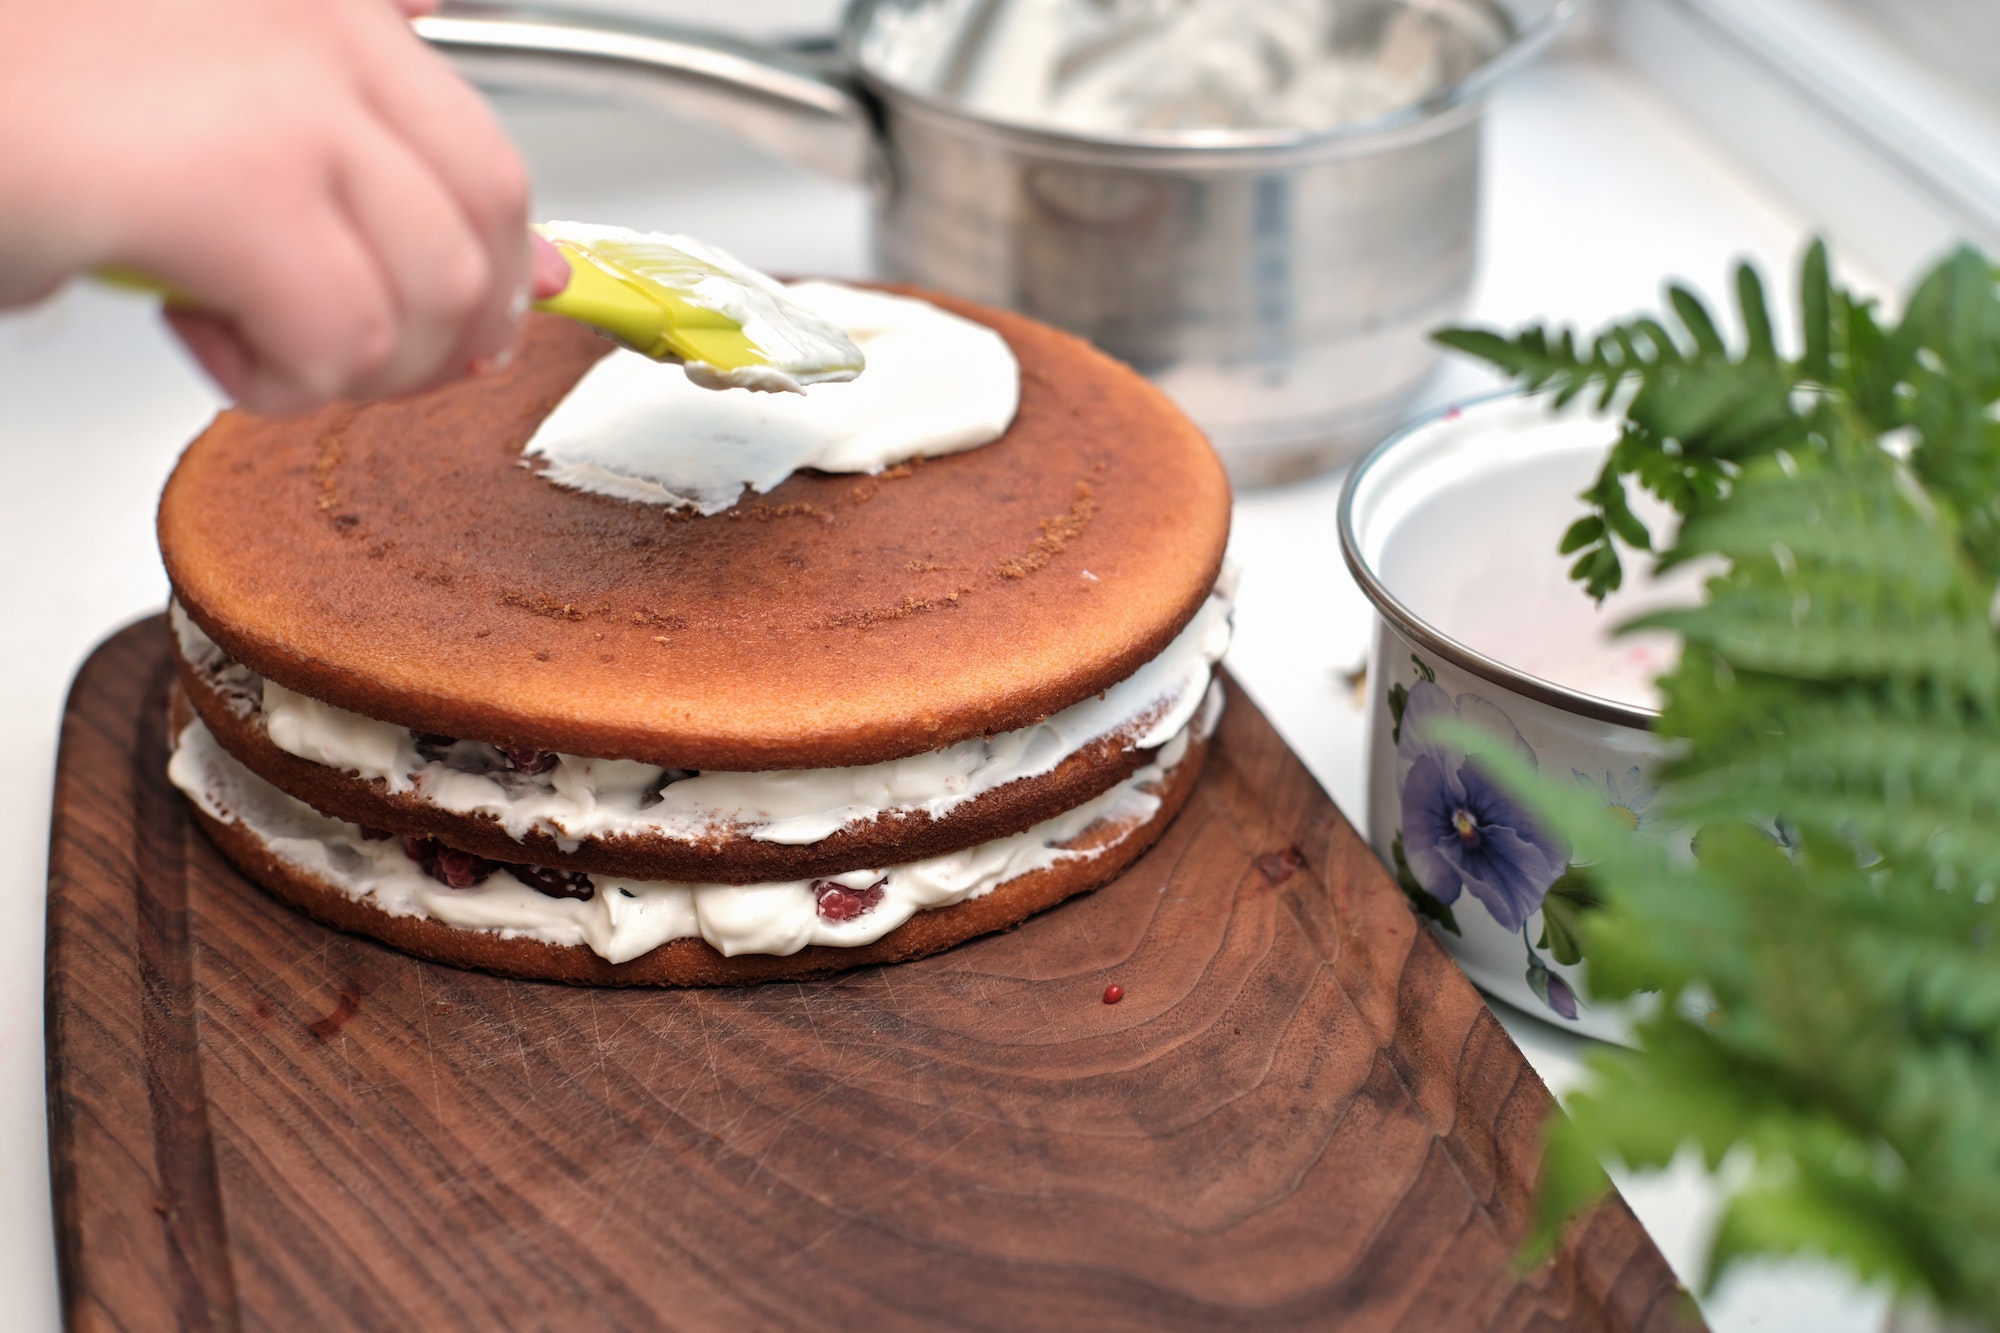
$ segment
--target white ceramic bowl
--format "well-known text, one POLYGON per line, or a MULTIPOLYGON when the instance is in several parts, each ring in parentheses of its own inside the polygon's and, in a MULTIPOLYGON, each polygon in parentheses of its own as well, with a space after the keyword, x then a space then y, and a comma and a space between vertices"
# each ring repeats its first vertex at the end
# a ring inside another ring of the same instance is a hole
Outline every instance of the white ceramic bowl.
MULTIPOLYGON (((1699 577, 1690 571, 1656 584, 1628 559, 1625 588, 1598 609, 1570 579, 1556 545, 1568 524, 1585 511, 1576 494, 1591 482, 1617 433, 1616 422, 1583 408, 1552 415, 1548 400, 1509 393, 1468 403, 1420 421, 1389 438, 1355 467, 1341 496, 1340 535, 1348 565, 1379 613, 1366 670, 1371 703, 1367 826, 1372 846, 1475 984, 1530 1013, 1600 1038, 1624 1040, 1630 1012, 1586 1002, 1583 961, 1567 928, 1588 905, 1588 869, 1457 750, 1427 733, 1439 717, 1471 722, 1516 745, 1546 775, 1587 786, 1632 823, 1636 837, 1667 837, 1654 815, 1651 775, 1666 748, 1654 733, 1653 678, 1671 666, 1675 646, 1664 634, 1612 639, 1610 628, 1650 607, 1693 601, 1699 577)), ((1662 513, 1635 505, 1658 536, 1669 530, 1662 513)))

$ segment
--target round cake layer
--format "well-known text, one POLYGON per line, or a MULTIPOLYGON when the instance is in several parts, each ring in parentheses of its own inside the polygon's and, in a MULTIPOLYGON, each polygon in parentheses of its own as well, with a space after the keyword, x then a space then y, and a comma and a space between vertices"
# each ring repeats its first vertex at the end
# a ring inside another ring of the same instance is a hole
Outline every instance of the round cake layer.
MULTIPOLYGON (((251 823, 194 799, 189 805, 206 834, 242 872, 283 901, 334 927, 365 935, 424 959, 521 978, 598 985, 723 985, 809 977, 863 965, 906 961, 1003 928, 1116 877, 1151 846, 1186 802, 1206 758, 1207 740, 1193 739, 1174 764, 1148 785, 1150 813, 1134 818, 1098 820, 1062 842, 1063 857, 1007 878, 983 894, 916 913, 878 937, 851 947, 810 944, 789 953, 723 953, 701 937, 683 934, 626 961, 613 962, 584 944, 555 944, 517 932, 451 925, 430 915, 389 911, 284 851, 251 823)), ((761 893, 766 886, 746 886, 721 892, 761 893)), ((611 882, 598 885, 599 892, 616 892, 611 882)))
POLYGON ((802 473, 713 517, 558 488, 521 464, 522 443, 608 344, 564 322, 531 317, 508 369, 421 396, 278 421, 225 412, 182 458, 162 498, 158 529, 169 576, 188 613, 233 657, 296 692, 412 729, 504 745, 697 769, 746 770, 859 766, 1025 726, 1113 685, 1159 653, 1198 609, 1217 577, 1230 518, 1227 480, 1206 440, 1155 388, 1079 340, 1014 315, 934 296, 929 299, 1000 331, 1021 363, 1020 412, 996 443, 867 477, 802 473))

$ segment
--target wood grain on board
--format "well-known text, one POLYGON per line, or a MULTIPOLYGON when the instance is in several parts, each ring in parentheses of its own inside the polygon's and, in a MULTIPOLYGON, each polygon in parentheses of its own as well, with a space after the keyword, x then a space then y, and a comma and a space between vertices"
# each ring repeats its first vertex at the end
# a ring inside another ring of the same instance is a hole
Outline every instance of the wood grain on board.
POLYGON ((751 1328, 1665 1330, 1693 1320, 1667 1266, 1620 1199, 1575 1225, 1556 1259, 1523 1276, 1509 1266, 1529 1214, 1547 1092, 1464 978, 1414 920, 1366 848, 1252 705, 1234 692, 1207 772, 1185 812, 1153 851, 1113 884, 1001 934, 922 961, 815 982, 708 991, 609 991, 515 982, 424 963, 298 917, 243 881, 193 830, 164 772, 165 633, 157 618, 115 635, 81 671, 65 719, 51 854, 48 965, 49 1088, 59 1253, 71 1326, 128 1329, 751 1328))

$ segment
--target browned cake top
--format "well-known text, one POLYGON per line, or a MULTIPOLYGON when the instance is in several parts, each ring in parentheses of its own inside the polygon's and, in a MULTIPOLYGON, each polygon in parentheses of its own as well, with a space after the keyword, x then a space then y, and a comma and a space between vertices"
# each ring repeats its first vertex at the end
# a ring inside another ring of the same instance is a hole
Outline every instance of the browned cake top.
POLYGON ((1197 610, 1218 572, 1229 523, 1229 491, 1220 464, 1199 432, 1148 382, 1074 338, 1017 316, 931 295, 927 298, 999 330, 1021 361, 1021 408, 1010 430, 992 445, 867 476, 801 473, 713 518, 557 487, 522 465, 521 450, 537 425, 609 345, 564 321, 532 316, 508 370, 417 397, 274 421, 227 411, 185 453, 162 496, 158 533, 169 576, 187 611, 232 655, 285 686, 369 716, 458 737, 694 768, 760 769, 869 763, 1027 724, 1114 684, 1160 651, 1197 610))

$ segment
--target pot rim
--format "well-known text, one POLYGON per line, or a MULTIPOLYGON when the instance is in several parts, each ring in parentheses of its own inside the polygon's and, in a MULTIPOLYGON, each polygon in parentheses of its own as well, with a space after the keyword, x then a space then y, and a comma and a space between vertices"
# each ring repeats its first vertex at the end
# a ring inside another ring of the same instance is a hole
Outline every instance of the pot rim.
POLYGON ((1445 634, 1427 623, 1384 584, 1360 553, 1354 511, 1357 492, 1371 472, 1397 450, 1444 421, 1499 402, 1530 399, 1537 396, 1516 388, 1505 388, 1454 402, 1407 422, 1371 450, 1348 472, 1338 503, 1337 524, 1340 547, 1349 570, 1381 619, 1415 644, 1460 669, 1550 707, 1587 718, 1644 731, 1653 731, 1660 711, 1615 702, 1534 676, 1505 664, 1445 634))
POLYGON ((1277 161, 1305 161, 1386 151, 1440 134, 1477 117, 1490 90, 1501 78, 1542 50, 1575 14, 1579 0, 1554 0, 1546 13, 1527 24, 1513 26, 1505 42, 1465 77, 1416 103, 1374 116, 1321 129, 1209 130, 1166 132, 1087 133, 973 112, 953 99, 898 83, 868 67, 858 48, 869 19, 884 0, 849 0, 842 16, 837 44, 846 75, 860 82, 877 100, 920 111, 986 138, 1041 156, 1098 162, 1120 158, 1130 165, 1166 168, 1254 166, 1277 161))

